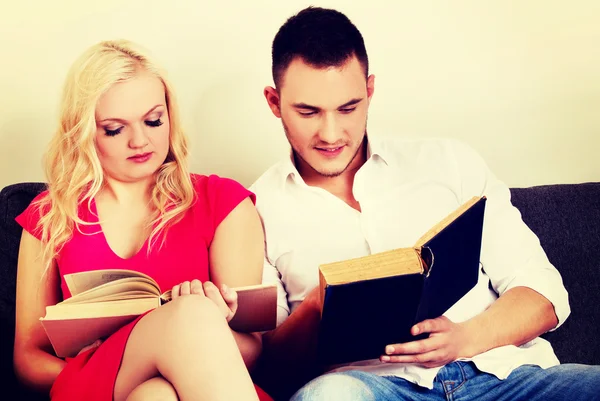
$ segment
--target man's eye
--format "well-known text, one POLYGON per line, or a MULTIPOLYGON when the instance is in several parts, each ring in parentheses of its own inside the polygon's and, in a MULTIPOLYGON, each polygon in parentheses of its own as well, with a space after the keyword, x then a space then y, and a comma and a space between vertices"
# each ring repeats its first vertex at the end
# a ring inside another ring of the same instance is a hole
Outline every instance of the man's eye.
POLYGON ((346 108, 340 109, 340 112, 347 114, 353 112, 356 108, 357 107, 352 107, 350 108, 346 108))
POLYGON ((146 125, 152 127, 158 127, 162 125, 164 123, 159 119, 147 121, 145 121, 146 125))
POLYGON ((316 114, 316 111, 298 111, 299 114, 303 116, 311 116, 316 114))

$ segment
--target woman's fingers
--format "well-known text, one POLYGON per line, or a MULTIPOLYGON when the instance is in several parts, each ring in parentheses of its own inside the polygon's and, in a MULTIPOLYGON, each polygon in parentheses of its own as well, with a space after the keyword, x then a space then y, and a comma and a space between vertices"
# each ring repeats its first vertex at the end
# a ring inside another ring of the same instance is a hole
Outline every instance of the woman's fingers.
POLYGON ((224 298, 221 292, 215 285, 213 282, 208 281, 203 284, 205 295, 214 302, 219 308, 222 312, 227 321, 229 321, 233 318, 234 312, 231 308, 228 303, 224 298))

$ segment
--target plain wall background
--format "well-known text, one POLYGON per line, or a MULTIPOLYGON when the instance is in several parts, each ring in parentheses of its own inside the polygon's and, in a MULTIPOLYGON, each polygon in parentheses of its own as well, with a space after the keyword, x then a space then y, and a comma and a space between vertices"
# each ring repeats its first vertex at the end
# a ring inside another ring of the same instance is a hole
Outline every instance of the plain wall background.
POLYGON ((264 86, 273 84, 270 73, 270 45, 278 27, 290 16, 309 4, 336 8, 348 15, 363 33, 370 59, 370 72, 376 74, 376 89, 369 116, 369 131, 372 136, 393 135, 412 137, 454 137, 464 140, 481 153, 497 176, 511 186, 600 181, 600 40, 600 2, 596 0, 555 1, 517 0, 480 2, 475 0, 433 1, 323 1, 319 2, 270 0, 210 2, 206 1, 106 0, 99 2, 71 0, 4 2, 0 18, 0 187, 17 182, 44 180, 40 160, 57 122, 58 102, 63 80, 70 65, 86 47, 105 39, 126 38, 141 43, 160 58, 175 86, 192 146, 191 170, 229 176, 249 186, 268 166, 285 156, 288 148, 279 120, 272 116, 262 94, 264 86))

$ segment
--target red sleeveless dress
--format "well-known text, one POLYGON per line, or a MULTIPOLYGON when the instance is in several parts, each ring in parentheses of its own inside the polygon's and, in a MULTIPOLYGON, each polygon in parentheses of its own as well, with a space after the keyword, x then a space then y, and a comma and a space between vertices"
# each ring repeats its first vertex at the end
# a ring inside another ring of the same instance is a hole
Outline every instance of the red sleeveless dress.
MULTIPOLYGON (((81 232, 75 230, 72 238, 64 246, 57 259, 61 280, 63 299, 71 297, 64 279, 64 274, 109 268, 136 270, 151 276, 164 291, 182 282, 197 279, 205 282, 209 277, 209 264, 208 251, 217 227, 230 212, 243 200, 248 197, 255 201, 254 194, 235 181, 213 175, 209 176, 191 175, 196 197, 194 205, 188 210, 182 220, 168 230, 166 240, 162 247, 154 246, 149 254, 147 241, 138 253, 127 259, 123 259, 114 253, 108 244, 98 221, 96 206, 92 199, 89 211, 86 203, 80 206, 79 214, 83 220, 94 224, 81 227, 81 232)), ((104 341, 99 347, 80 354, 76 357, 66 359, 67 364, 56 380, 49 395, 53 401, 85 400, 90 401, 111 401, 117 375, 128 338, 139 318, 122 328, 104 341)), ((27 231, 40 240, 41 234, 35 227, 40 217, 37 208, 30 205, 16 220, 27 231)), ((259 398, 266 401, 272 399, 256 385, 259 398)), ((37 199, 46 193, 41 193, 37 199)))

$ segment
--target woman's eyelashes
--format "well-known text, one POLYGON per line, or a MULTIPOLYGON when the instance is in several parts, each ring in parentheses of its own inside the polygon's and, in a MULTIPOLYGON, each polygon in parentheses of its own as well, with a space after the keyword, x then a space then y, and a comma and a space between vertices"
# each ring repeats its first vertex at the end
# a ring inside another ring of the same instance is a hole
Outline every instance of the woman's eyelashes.
POLYGON ((105 127, 105 132, 107 136, 114 136, 118 134, 122 131, 123 127, 124 126, 122 126, 115 129, 110 129, 105 127))
POLYGON ((145 123, 147 126, 152 127, 158 127, 162 125, 163 123, 160 118, 155 119, 157 120, 146 120, 145 123))
MULTIPOLYGON (((149 126, 150 127, 158 127, 162 125, 163 125, 163 121, 159 118, 155 119, 157 120, 146 120, 144 121, 145 125, 149 126)), ((121 126, 119 127, 114 129, 110 129, 106 127, 104 129, 107 136, 114 136, 120 133, 124 127, 125 126, 121 126)))

